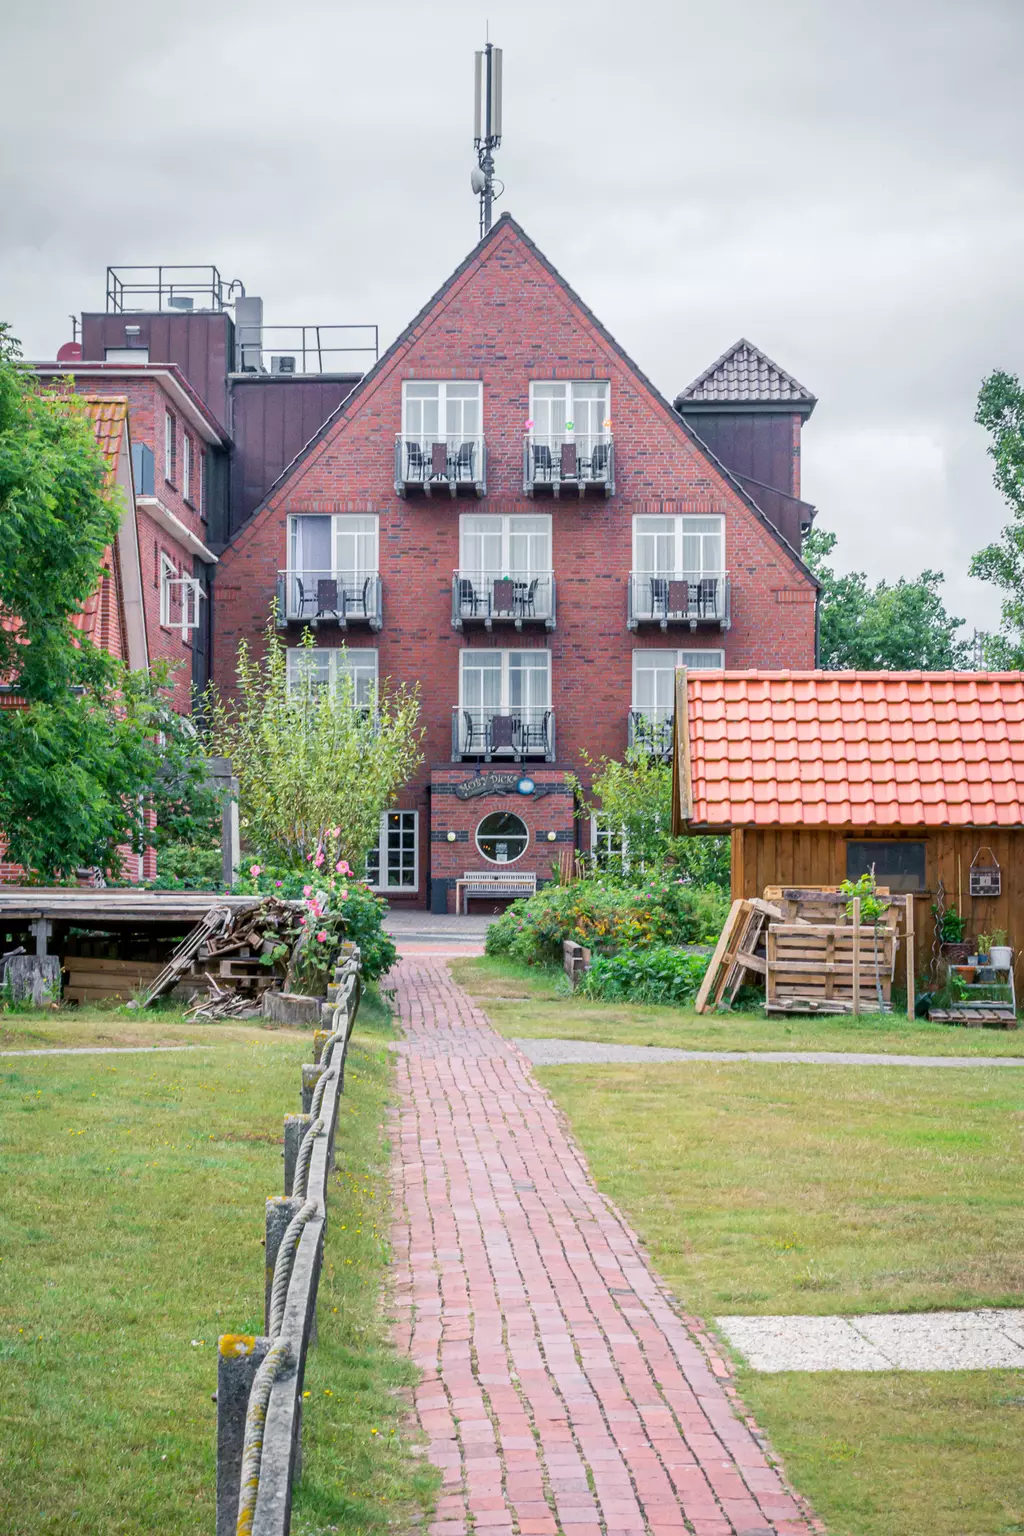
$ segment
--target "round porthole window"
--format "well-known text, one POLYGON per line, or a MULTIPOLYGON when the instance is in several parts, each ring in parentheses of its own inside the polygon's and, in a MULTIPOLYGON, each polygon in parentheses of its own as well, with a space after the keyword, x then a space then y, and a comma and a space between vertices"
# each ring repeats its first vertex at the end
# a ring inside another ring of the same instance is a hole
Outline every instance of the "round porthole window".
POLYGON ((528 845, 529 837, 528 828, 519 816, 506 811, 489 813, 479 824, 476 831, 476 842, 478 850, 489 861, 499 864, 512 863, 522 855, 528 845))

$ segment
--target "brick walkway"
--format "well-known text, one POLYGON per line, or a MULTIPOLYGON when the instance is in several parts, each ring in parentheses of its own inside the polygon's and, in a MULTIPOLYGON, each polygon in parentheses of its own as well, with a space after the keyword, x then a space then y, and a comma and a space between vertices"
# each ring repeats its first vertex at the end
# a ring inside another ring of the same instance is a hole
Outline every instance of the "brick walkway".
POLYGON ((596 1190, 551 1101, 514 1045, 499 1037, 439 960, 408 956, 392 974, 406 1039, 400 1047, 401 1104, 392 1122, 396 1208, 394 1247, 396 1339, 423 1370, 415 1408, 445 1482, 431 1536, 514 1533, 529 1536, 803 1536, 819 1529, 766 1459, 761 1438, 738 1409, 725 1366, 693 1321, 682 1322, 644 1258, 635 1236, 596 1190))

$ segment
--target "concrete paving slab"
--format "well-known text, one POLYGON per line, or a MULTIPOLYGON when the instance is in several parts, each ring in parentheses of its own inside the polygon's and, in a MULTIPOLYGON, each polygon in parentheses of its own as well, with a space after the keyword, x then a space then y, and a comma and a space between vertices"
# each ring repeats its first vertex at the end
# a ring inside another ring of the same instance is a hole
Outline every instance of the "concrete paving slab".
POLYGON ((1024 1309, 980 1309, 975 1311, 869 1315, 846 1317, 771 1316, 767 1317, 735 1316, 717 1318, 718 1327, 754 1370, 766 1372, 797 1371, 882 1370, 941 1371, 1024 1367, 1024 1309))
POLYGON ((666 1047, 632 1046, 550 1038, 515 1039, 517 1046, 534 1065, 583 1065, 664 1063, 694 1061, 739 1062, 751 1061, 763 1063, 841 1066, 897 1066, 954 1067, 995 1066, 1024 1067, 1024 1056, 938 1056, 885 1053, 801 1051, 701 1051, 666 1047))

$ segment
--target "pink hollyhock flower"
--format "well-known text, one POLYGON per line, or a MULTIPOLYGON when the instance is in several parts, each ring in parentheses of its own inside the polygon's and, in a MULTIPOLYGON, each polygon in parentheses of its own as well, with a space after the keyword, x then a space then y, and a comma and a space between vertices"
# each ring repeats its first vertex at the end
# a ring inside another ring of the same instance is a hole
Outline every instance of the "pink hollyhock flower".
POLYGON ((341 890, 341 900, 347 900, 349 893, 347 888, 341 890))
POLYGON ((250 865, 250 874, 252 878, 258 877, 261 872, 261 867, 257 864, 250 865))
POLYGON ((316 867, 318 868, 325 862, 325 857, 322 850, 318 850, 313 861, 316 867))
POLYGON ((317 941, 321 943, 326 942, 328 936, 326 930, 322 930, 316 934, 317 941))
POLYGON ((283 881, 279 880, 275 880, 275 887, 279 888, 283 886, 283 881))
POLYGON ((313 889, 311 885, 306 885, 303 889, 303 896, 308 900, 313 894, 313 889))
POLYGON ((335 866, 336 872, 343 875, 348 876, 352 873, 351 868, 347 861, 343 860, 339 860, 335 866))
POLYGON ((303 916, 299 916, 298 921, 299 925, 305 925, 307 919, 303 916))

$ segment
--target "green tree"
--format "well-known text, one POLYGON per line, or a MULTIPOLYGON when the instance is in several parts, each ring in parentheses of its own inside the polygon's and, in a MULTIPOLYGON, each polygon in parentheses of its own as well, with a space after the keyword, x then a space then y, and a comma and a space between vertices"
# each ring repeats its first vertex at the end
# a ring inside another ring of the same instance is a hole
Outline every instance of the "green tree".
POLYGON ((956 636, 963 621, 947 613, 939 589, 945 577, 939 572, 925 569, 918 578, 871 584, 863 571, 838 576, 827 561, 838 541, 834 533, 814 528, 804 541, 803 557, 820 582, 820 665, 827 670, 950 670, 970 666, 970 644, 956 636))
POLYGON ((970 574, 993 584, 1003 592, 1000 633, 985 637, 985 664, 1000 669, 1024 668, 1024 389, 1016 376, 997 370, 981 386, 975 420, 991 434, 988 452, 995 464, 994 482, 1010 508, 1010 519, 997 540, 977 553, 970 562, 970 574))
POLYGON ((204 789, 205 774, 190 727, 169 709, 165 696, 168 673, 134 674, 89 642, 73 623, 98 583, 104 552, 116 536, 122 512, 115 495, 106 488, 106 466, 81 402, 72 392, 43 389, 25 367, 7 327, 0 324, 0 679, 25 707, 0 709, 0 830, 8 846, 7 857, 43 879, 69 878, 82 865, 121 874, 122 851, 183 834, 214 813, 214 796, 204 789))
MULTIPOLYGON (((339 827, 342 856, 359 871, 378 837, 380 816, 422 761, 418 692, 381 684, 373 708, 359 707, 344 668, 336 688, 321 684, 312 664, 300 665, 295 679, 287 677, 286 649, 275 636, 273 614, 267 626, 264 654, 254 660, 245 641, 239 645, 234 696, 211 695, 210 738, 216 750, 229 757, 239 784, 240 822, 247 846, 265 859, 296 867, 324 846, 331 828, 339 827)), ((312 649, 312 637, 306 634, 303 649, 312 649)))

